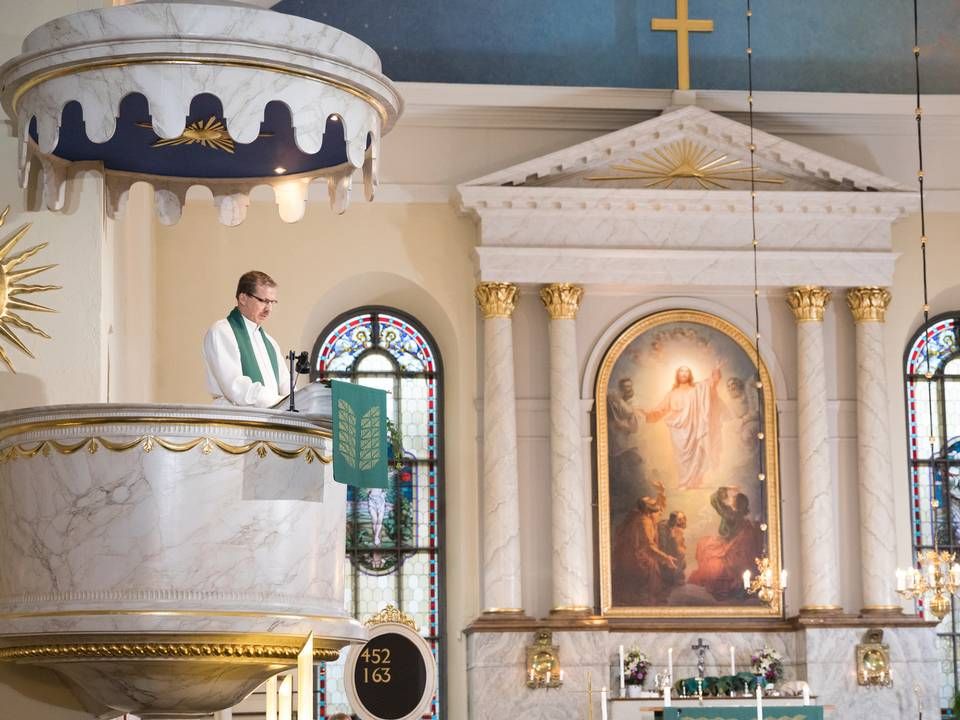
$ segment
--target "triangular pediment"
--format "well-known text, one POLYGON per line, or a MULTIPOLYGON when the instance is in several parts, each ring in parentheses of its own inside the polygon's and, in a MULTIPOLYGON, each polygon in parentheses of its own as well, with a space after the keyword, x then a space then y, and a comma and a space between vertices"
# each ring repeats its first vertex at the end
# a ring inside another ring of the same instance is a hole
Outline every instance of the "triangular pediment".
MULTIPOLYGON (((695 106, 687 106, 626 128, 461 184, 460 189, 482 187, 533 187, 609 189, 742 190, 750 187, 750 152, 751 132, 749 126, 695 106)), ((756 148, 754 176, 760 191, 876 191, 885 192, 908 191, 905 187, 893 180, 762 131, 753 130, 756 148)))

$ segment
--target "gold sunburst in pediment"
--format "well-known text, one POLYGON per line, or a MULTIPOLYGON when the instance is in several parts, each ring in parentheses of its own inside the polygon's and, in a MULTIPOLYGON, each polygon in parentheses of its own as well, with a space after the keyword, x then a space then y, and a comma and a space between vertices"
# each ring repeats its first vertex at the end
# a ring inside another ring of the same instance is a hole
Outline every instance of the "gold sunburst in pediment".
POLYGON ((642 158, 631 158, 624 164, 611 165, 611 169, 621 171, 623 175, 587 176, 588 181, 612 181, 635 180, 645 181, 644 187, 670 187, 679 180, 692 179, 703 189, 730 188, 729 182, 750 183, 752 172, 754 183, 773 184, 784 184, 784 178, 760 175, 758 166, 741 166, 741 162, 695 141, 684 139, 644 153, 642 158))
MULTIPOLYGON (((61 286, 26 284, 21 281, 57 266, 50 265, 14 270, 21 264, 45 248, 48 243, 41 243, 13 256, 8 256, 17 242, 25 236, 31 226, 28 224, 23 226, 7 239, 0 243, 0 339, 5 340, 32 358, 34 356, 14 331, 15 327, 49 339, 49 335, 35 325, 22 318, 16 311, 56 312, 53 309, 22 299, 21 295, 60 289, 61 286)), ((14 373, 15 369, 9 356, 0 344, 0 360, 14 373)), ((10 209, 9 205, 0 215, 0 226, 2 226, 10 209)))

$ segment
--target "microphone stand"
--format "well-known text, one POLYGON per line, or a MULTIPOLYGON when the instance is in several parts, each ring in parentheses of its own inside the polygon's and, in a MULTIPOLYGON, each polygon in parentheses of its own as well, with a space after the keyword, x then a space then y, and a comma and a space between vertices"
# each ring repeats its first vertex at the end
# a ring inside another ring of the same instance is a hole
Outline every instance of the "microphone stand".
POLYGON ((289 374, 290 382, 289 405, 287 411, 296 413, 300 412, 295 408, 295 385, 297 378, 296 366, 297 362, 297 356, 295 352, 291 350, 288 354, 289 374))

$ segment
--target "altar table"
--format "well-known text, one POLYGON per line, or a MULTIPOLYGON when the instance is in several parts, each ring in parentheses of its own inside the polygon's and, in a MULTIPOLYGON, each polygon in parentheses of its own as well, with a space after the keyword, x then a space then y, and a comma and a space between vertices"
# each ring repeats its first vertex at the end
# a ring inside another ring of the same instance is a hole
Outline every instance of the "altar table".
MULTIPOLYGON (((747 697, 729 698, 703 698, 702 704, 695 698, 673 698, 673 707, 663 707, 663 698, 610 698, 609 703, 609 720, 756 720, 757 714, 755 700, 747 697)), ((823 720, 823 706, 804 706, 801 698, 766 698, 762 709, 764 720, 823 720)))

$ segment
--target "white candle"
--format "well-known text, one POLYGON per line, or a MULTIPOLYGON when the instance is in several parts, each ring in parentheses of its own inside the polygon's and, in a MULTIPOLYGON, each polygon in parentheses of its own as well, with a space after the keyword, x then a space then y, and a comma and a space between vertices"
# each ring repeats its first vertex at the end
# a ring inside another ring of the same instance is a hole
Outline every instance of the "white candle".
POLYGON ((664 707, 671 707, 671 687, 667 684, 664 689, 664 707))
POLYGON ((672 659, 673 655, 673 651, 672 647, 668 649, 668 673, 670 677, 671 683, 673 678, 673 663, 672 659))
POLYGON ((562 668, 559 672, 559 679, 560 683, 562 683, 564 678, 564 671, 562 668))
POLYGON ((626 692, 625 689, 625 667, 624 648, 622 644, 619 647, 619 657, 620 687, 621 697, 625 697, 626 692))
POLYGON ((730 647, 730 672, 731 676, 736 676, 735 653, 735 649, 732 644, 730 647))
POLYGON ((896 581, 897 579, 896 587, 897 591, 902 591, 906 589, 906 575, 904 570, 898 568, 896 571, 896 581))
POLYGON ((601 707, 601 720, 607 720, 607 690, 606 686, 602 686, 600 697, 601 707))
POLYGON ((742 575, 743 581, 743 585, 745 590, 749 590, 751 583, 751 573, 749 570, 745 570, 742 575))
POLYGON ((810 694, 809 685, 804 684, 802 689, 803 705, 808 707, 810 704, 810 694))
POLYGON ((546 682, 548 686, 551 683, 552 677, 552 671, 548 670, 546 674, 546 682))
POLYGON ((756 687, 756 698, 757 716, 757 720, 763 720, 762 697, 762 690, 759 682, 756 687))

